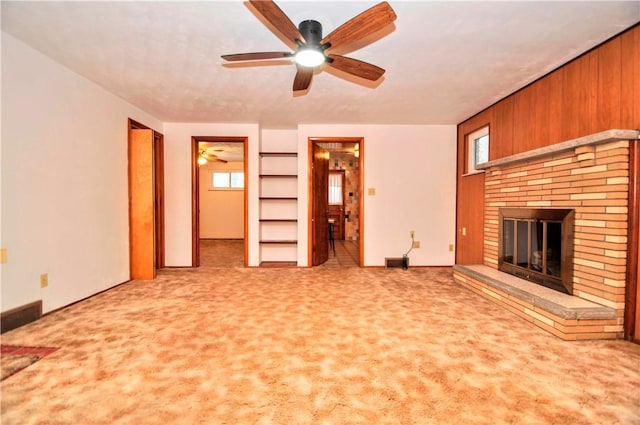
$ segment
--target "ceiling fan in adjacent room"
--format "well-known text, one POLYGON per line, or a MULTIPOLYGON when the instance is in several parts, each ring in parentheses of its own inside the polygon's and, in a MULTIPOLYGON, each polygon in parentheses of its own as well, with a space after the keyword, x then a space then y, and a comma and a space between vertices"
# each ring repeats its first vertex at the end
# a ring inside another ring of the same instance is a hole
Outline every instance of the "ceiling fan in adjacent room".
POLYGON ((394 11, 387 2, 382 2, 370 8, 341 25, 324 38, 322 36, 322 25, 316 20, 305 20, 296 27, 283 11, 273 1, 249 0, 249 2, 262 17, 274 27, 289 41, 298 46, 294 52, 262 52, 222 55, 223 59, 229 61, 250 61, 272 59, 294 58, 297 69, 293 84, 293 91, 304 91, 309 87, 315 68, 323 64, 352 75, 372 81, 376 81, 384 74, 385 70, 372 64, 330 52, 336 48, 359 42, 365 42, 365 38, 392 24, 397 17, 394 11))
POLYGON ((207 153, 207 151, 205 150, 200 150, 199 153, 198 159, 198 163, 199 165, 203 165, 207 163, 208 162, 215 162, 228 163, 228 161, 220 158, 215 155, 207 153))

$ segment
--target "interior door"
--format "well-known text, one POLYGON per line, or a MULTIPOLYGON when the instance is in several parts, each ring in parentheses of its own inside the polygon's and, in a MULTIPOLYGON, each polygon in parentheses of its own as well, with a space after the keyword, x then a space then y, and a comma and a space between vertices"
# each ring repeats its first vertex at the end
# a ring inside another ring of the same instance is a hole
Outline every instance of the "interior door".
POLYGON ((314 142, 313 147, 312 178, 312 266, 320 265, 327 261, 329 253, 328 234, 328 185, 329 163, 329 151, 318 146, 314 142))
POLYGON ((153 148, 154 138, 153 131, 149 129, 131 129, 129 137, 129 192, 130 214, 130 271, 132 279, 141 279, 145 280, 155 278, 156 267, 155 238, 155 213, 154 204, 155 200, 154 161, 154 152, 153 148))

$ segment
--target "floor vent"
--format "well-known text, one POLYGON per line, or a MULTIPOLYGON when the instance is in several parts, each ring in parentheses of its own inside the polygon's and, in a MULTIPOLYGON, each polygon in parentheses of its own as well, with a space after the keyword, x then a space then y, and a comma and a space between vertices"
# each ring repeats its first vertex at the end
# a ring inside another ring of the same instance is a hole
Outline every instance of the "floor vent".
POLYGON ((41 300, 6 311, 2 313, 0 319, 0 332, 3 333, 40 319, 42 315, 42 301, 41 300))
POLYGON ((409 258, 407 257, 398 257, 396 258, 385 258, 385 267, 388 268, 397 268, 408 269, 409 263, 409 258))

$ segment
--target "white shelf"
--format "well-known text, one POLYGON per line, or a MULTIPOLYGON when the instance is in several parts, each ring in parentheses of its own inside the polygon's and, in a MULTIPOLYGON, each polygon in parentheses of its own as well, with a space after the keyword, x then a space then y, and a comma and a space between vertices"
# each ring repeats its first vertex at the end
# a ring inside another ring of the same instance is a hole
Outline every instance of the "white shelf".
POLYGON ((260 177, 260 198, 296 198, 297 196, 298 185, 297 178, 292 178, 289 176, 269 176, 269 177, 260 177))
POLYGON ((260 223, 260 263, 271 266, 281 264, 289 265, 297 263, 297 202, 298 180, 297 172, 298 162, 297 153, 289 151, 280 151, 277 146, 272 151, 266 150, 260 153, 260 185, 259 189, 260 209, 259 219, 260 223))
POLYGON ((281 240, 288 241, 295 241, 297 238, 297 221, 281 220, 273 220, 269 221, 261 221, 260 226, 260 233, 259 237, 261 242, 268 241, 277 241, 281 240))

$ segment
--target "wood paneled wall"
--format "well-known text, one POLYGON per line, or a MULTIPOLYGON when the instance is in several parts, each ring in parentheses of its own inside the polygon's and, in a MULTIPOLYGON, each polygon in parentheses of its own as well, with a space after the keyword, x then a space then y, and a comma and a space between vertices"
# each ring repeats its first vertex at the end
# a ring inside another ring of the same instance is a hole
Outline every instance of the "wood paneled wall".
POLYGON ((640 129, 640 50, 640 23, 500 101, 458 125, 457 223, 456 264, 482 263, 483 249, 484 174, 464 175, 466 135, 488 124, 490 131, 490 161, 522 152, 610 129, 640 129))

